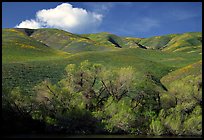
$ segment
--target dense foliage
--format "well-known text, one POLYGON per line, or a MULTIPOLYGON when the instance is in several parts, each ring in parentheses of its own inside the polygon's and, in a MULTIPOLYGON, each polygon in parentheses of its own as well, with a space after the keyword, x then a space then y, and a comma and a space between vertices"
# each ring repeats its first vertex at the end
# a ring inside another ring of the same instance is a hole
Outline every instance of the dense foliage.
MULTIPOLYGON (((36 121, 40 124, 37 128, 41 126, 41 130, 47 132, 74 134, 91 134, 112 133, 137 134, 160 135, 201 135, 202 131, 202 100, 201 95, 197 96, 193 101, 191 97, 183 95, 180 97, 179 93, 175 94, 171 93, 161 93, 158 91, 150 90, 143 88, 137 88, 136 83, 135 69, 131 67, 125 67, 112 69, 108 69, 101 64, 91 63, 87 60, 80 63, 80 65, 70 64, 65 68, 65 77, 56 84, 52 84, 48 79, 32 88, 34 92, 29 96, 22 93, 21 89, 17 87, 10 92, 8 92, 5 88, 2 93, 4 114, 13 113, 18 114, 20 118, 27 118, 28 122, 36 121), (184 100, 183 96, 187 98, 184 100)), ((202 93, 201 89, 196 95, 202 93)), ((20 122, 25 120, 21 119, 20 122)))

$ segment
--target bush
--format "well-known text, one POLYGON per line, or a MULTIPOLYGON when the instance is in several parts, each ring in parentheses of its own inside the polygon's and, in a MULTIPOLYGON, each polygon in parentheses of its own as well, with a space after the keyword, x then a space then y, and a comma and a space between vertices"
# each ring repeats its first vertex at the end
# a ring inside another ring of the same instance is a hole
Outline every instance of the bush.
POLYGON ((55 129, 67 132, 74 133, 87 133, 103 131, 101 128, 103 127, 110 132, 128 132, 133 131, 132 126, 135 120, 135 115, 132 109, 131 104, 131 98, 125 99, 124 97, 130 93, 133 87, 134 76, 134 72, 131 67, 114 69, 115 70, 105 70, 104 66, 100 64, 93 64, 86 60, 84 61, 78 66, 74 64, 69 64, 65 69, 67 74, 65 78, 58 82, 58 84, 54 85, 48 80, 44 81, 35 87, 36 95, 34 98, 36 104, 38 108, 32 112, 33 118, 42 120, 47 123, 49 127, 54 126, 55 129))
POLYGON ((187 135, 202 135, 202 108, 200 106, 196 106, 193 111, 187 118, 184 122, 183 126, 184 134, 187 135))
MULTIPOLYGON (((20 88, 16 88, 7 94, 3 94, 3 107, 6 108, 8 106, 15 112, 32 117, 33 120, 37 120, 45 123, 46 127, 45 131, 50 132, 55 132, 75 134, 113 133, 140 134, 163 135, 167 134, 180 135, 200 135, 202 131, 201 121, 201 116, 200 95, 192 100, 181 92, 181 95, 170 94, 172 91, 162 94, 159 92, 148 88, 152 86, 143 87, 137 86, 134 69, 131 67, 127 67, 111 69, 106 69, 102 64, 93 64, 86 60, 80 63, 80 65, 70 64, 65 68, 66 74, 64 78, 54 85, 48 79, 40 83, 34 87, 35 94, 28 96, 23 95, 20 88), (185 100, 181 100, 180 98, 185 96, 185 100), (180 102, 176 102, 177 97, 180 102)), ((189 91, 187 87, 185 91, 189 91)))
POLYGON ((176 97, 172 96, 170 93, 166 92, 166 93, 161 94, 161 104, 162 108, 166 110, 176 106, 176 97))
POLYGON ((105 123, 105 128, 111 133, 129 133, 134 129, 131 129, 135 123, 136 119, 136 116, 130 105, 130 102, 131 100, 127 98, 124 98, 117 102, 111 97, 109 97, 106 103, 105 102, 103 117, 103 123, 105 123))
POLYGON ((159 119, 158 118, 154 120, 155 119, 153 119, 150 125, 150 134, 155 135, 157 136, 162 135, 165 133, 165 129, 163 125, 159 119))

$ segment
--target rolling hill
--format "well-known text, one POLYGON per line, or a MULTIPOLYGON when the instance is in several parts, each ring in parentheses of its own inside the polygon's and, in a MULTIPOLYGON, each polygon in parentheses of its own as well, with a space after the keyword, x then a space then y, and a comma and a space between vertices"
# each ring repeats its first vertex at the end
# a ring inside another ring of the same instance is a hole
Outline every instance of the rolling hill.
MULTIPOLYGON (((163 101, 162 106, 166 112, 171 111, 177 107, 185 111, 185 106, 188 113, 190 114, 183 115, 186 117, 183 122, 192 121, 188 118, 192 117, 191 112, 202 102, 202 88, 202 33, 198 32, 192 32, 180 34, 175 34, 160 36, 156 36, 147 38, 122 37, 106 32, 91 34, 75 34, 56 29, 27 29, 11 28, 2 30, 2 85, 3 91, 10 92, 16 88, 20 88, 22 94, 26 96, 33 93, 33 88, 48 78, 52 84, 56 84, 66 76, 65 67, 70 64, 76 64, 78 67, 85 59, 92 63, 102 64, 107 69, 114 69, 132 67, 134 71, 133 75, 136 80, 135 87, 138 91, 132 93, 134 97, 139 92, 146 92, 147 96, 147 104, 154 102, 152 94, 158 93, 163 101), (176 105, 172 103, 172 97, 169 101, 170 96, 173 97, 175 96, 178 101, 176 105), (168 106, 167 108, 163 107, 164 105, 168 106)), ((150 117, 154 118, 150 109, 139 117, 146 119, 150 117)), ((170 113, 166 115, 166 118, 168 119, 170 113)), ((152 105, 150 108, 154 108, 152 105)), ((191 122, 190 124, 195 124, 191 122)))
POLYGON ((202 53, 202 37, 201 33, 197 32, 188 32, 190 33, 177 34, 173 34, 161 36, 157 36, 149 38, 143 39, 139 42, 140 44, 145 46, 148 48, 153 49, 157 49, 168 52, 175 52, 180 51, 188 53, 202 53))
POLYGON ((26 33, 19 30, 13 29, 3 29, 2 34, 2 62, 5 63, 12 61, 13 62, 26 61, 30 61, 39 59, 39 58, 51 60, 53 58, 60 58, 68 55, 70 54, 59 50, 52 49, 52 48, 40 42, 29 37, 26 33))
POLYGON ((82 36, 66 32, 61 30, 55 29, 41 29, 34 31, 34 33, 29 37, 31 37, 53 48, 64 51, 69 52, 75 53, 85 51, 96 51, 109 50, 110 48, 109 46, 105 46, 101 45, 94 41, 82 36))
MULTIPOLYGON (((167 35, 159 37, 154 37, 145 39, 143 38, 121 37, 108 33, 86 34, 78 35, 56 29, 40 29, 36 30, 28 29, 17 29, 3 29, 2 35, 3 35, 2 49, 3 71, 3 78, 13 77, 15 79, 19 79, 18 76, 23 77, 22 80, 26 83, 27 77, 32 77, 34 76, 27 76, 27 73, 33 74, 32 69, 28 69, 28 72, 24 67, 25 72, 21 75, 16 75, 12 68, 15 65, 21 72, 24 63, 39 68, 39 70, 46 73, 43 77, 46 75, 52 79, 59 79, 61 76, 53 74, 55 70, 62 74, 65 66, 70 63, 79 63, 86 59, 95 62, 99 62, 111 67, 118 67, 131 65, 140 73, 139 80, 148 72, 152 73, 159 79, 170 71, 177 69, 195 62, 201 59, 201 33, 191 33, 167 35), (192 44, 191 48, 196 50, 192 53, 180 51, 175 51, 176 47, 174 41, 181 42, 186 42, 180 48, 185 48, 192 44), (148 49, 141 48, 139 44, 146 46, 148 49), (10 71, 11 75, 4 74, 5 71, 10 71), (148 47, 150 43, 153 47, 148 47), (40 61, 39 65, 36 61, 40 61), (50 73, 45 72, 50 70, 50 73), (156 49, 154 51, 150 48, 156 49), (33 61, 30 64, 29 61, 33 61)), ((35 77, 35 78, 40 80, 40 74, 39 77, 35 77)), ((34 69, 35 73, 38 70, 34 69)), ((32 79, 28 80, 32 82, 32 79)), ((15 80, 15 82, 19 80, 15 80)))

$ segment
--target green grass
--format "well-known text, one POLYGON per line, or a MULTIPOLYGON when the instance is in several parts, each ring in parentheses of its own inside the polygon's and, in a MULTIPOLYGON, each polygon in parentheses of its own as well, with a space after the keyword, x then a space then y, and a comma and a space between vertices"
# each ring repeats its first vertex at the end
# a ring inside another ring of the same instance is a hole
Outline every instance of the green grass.
MULTIPOLYGON (((194 63, 188 65, 177 70, 172 72, 165 76, 161 79, 162 83, 166 85, 167 86, 171 85, 173 82, 184 79, 189 76, 191 76, 191 78, 189 79, 188 80, 190 80, 190 81, 196 79, 196 78, 198 75, 201 79, 202 71, 202 60, 201 60, 199 61, 198 61, 194 63)), ((183 81, 187 82, 188 81, 186 80, 183 81)))
POLYGON ((124 48, 128 47, 127 40, 125 40, 120 37, 110 33, 104 32, 100 32, 102 33, 88 34, 82 34, 81 36, 87 37, 88 38, 96 42, 99 42, 101 45, 110 46, 114 48, 115 47, 120 47, 124 48), (118 45, 115 45, 116 44, 118 45))
POLYGON ((53 49, 50 47, 35 40, 34 40, 22 32, 14 29, 3 29, 2 36, 2 61, 3 63, 14 62, 26 61, 41 60, 51 60, 57 58, 61 58, 69 55, 68 53, 53 49))
MULTIPOLYGON (((176 36, 173 38, 171 40, 166 46, 163 50, 163 51, 172 52, 179 51, 188 52, 194 49, 194 47, 197 47, 202 45, 202 39, 201 34, 200 32, 196 33, 194 32, 190 32, 192 33, 186 33, 176 36), (182 49, 186 47, 189 47, 189 49, 182 49)), ((199 53, 202 52, 201 47, 199 49, 199 53)))
POLYGON ((70 33, 62 30, 54 29, 38 29, 40 30, 36 30, 31 36, 33 38, 53 48, 68 52, 75 53, 83 51, 97 51, 106 50, 110 48, 110 47, 100 45, 94 41, 82 36, 70 33))
POLYGON ((137 48, 140 47, 136 44, 138 43, 143 39, 141 38, 126 37, 123 37, 123 41, 124 39, 127 43, 127 46, 130 48, 137 48))
MULTIPOLYGON (((30 90, 33 86, 45 79, 48 78, 54 83, 60 80, 63 76, 66 65, 73 63, 78 64, 85 60, 96 63, 100 63, 108 68, 112 68, 132 66, 135 70, 135 75, 138 81, 138 86, 142 85, 152 87, 154 82, 144 76, 149 73, 155 77, 159 81, 164 76, 173 71, 196 62, 202 59, 202 55, 197 53, 200 48, 194 48, 195 52, 191 53, 184 53, 180 51, 176 52, 172 52, 148 49, 146 50, 138 48, 117 48, 111 43, 107 41, 108 37, 112 37, 117 43, 121 45, 121 40, 132 41, 132 42, 125 44, 130 46, 134 44, 134 43, 144 39, 136 38, 123 38, 116 40, 120 37, 111 34, 105 33, 82 35, 77 35, 55 29, 44 29, 34 30, 30 37, 20 30, 10 29, 3 29, 2 62, 2 86, 12 89, 14 87, 19 86, 22 88, 30 90), (87 43, 94 43, 93 46, 83 45, 84 41, 87 43), (69 46, 58 47, 59 44, 65 45, 67 42, 69 46), (61 50, 67 50, 72 53, 68 53, 61 50), (69 43, 73 38, 73 42, 69 43), (52 47, 48 46, 50 43, 52 47), (98 43, 95 41, 101 41, 98 43), (38 41, 40 38, 41 42, 38 41)), ((189 34, 195 36, 200 35, 193 33, 189 34)), ((175 38, 176 35, 166 35, 175 38)))
POLYGON ((168 44, 168 43, 173 37, 174 36, 176 35, 167 35, 165 36, 157 36, 149 38, 143 39, 139 42, 140 44, 146 46, 148 48, 159 49, 163 47, 168 44))
POLYGON ((51 79, 52 82, 55 83, 63 77, 64 70, 67 65, 72 63, 76 64, 80 64, 81 61, 88 60, 92 62, 100 63, 104 65, 108 68, 115 67, 124 67, 131 66, 135 69, 138 82, 138 84, 145 82, 145 74, 150 73, 155 76, 158 80, 172 70, 173 70, 188 64, 197 59, 201 59, 198 57, 193 60, 189 61, 185 60, 188 58, 178 56, 184 59, 176 59, 179 57, 174 55, 175 59, 170 62, 160 61, 162 60, 166 60, 168 57, 172 59, 172 55, 168 54, 164 55, 163 53, 150 50, 147 51, 142 49, 136 48, 138 49, 126 49, 118 51, 96 52, 85 52, 72 55, 66 58, 56 59, 51 60, 53 61, 47 60, 39 59, 31 61, 20 62, 16 63, 7 63, 2 65, 3 86, 7 87, 11 87, 20 86, 25 88, 34 86, 34 85, 47 78, 51 79), (176 68, 174 65, 174 63, 180 64, 176 68), (155 57, 161 58, 157 60, 155 57))
POLYGON ((188 52, 192 51, 196 49, 198 54, 202 52, 202 46, 201 48, 202 42, 202 37, 201 32, 188 32, 190 33, 176 34, 172 34, 161 36, 156 36, 149 38, 143 39, 139 42, 140 44, 145 46, 148 48, 155 49, 159 49, 163 51, 170 52, 176 52, 180 51, 184 52, 188 52))

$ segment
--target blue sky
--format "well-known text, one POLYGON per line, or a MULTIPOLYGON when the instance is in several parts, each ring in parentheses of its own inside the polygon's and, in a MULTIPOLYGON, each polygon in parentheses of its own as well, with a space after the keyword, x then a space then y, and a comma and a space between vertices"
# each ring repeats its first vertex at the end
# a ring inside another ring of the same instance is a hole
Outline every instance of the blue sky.
POLYGON ((174 33, 193 32, 202 31, 202 2, 71 2, 67 3, 59 2, 2 2, 2 27, 5 28, 19 27, 20 28, 26 27, 27 28, 56 28, 61 29, 75 33, 85 33, 108 32, 122 36, 145 37, 149 37, 158 35, 162 35, 174 33))

